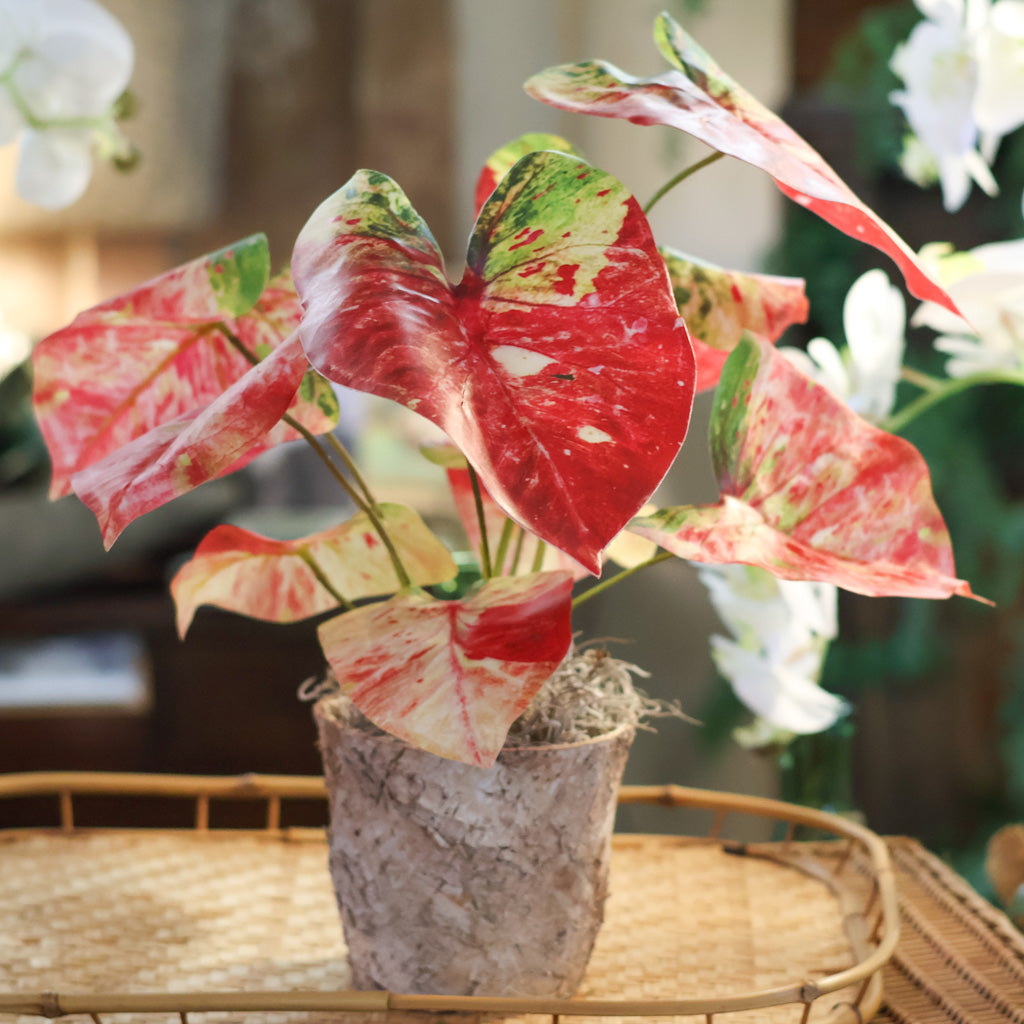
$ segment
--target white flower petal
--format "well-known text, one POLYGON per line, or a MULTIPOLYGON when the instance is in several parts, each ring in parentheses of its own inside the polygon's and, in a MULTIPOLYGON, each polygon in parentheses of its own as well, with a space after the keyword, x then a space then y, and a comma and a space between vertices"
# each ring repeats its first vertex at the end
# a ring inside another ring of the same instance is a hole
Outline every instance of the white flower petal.
POLYGON ((835 395, 844 400, 850 395, 851 383, 847 369, 837 348, 832 342, 824 338, 814 338, 808 343, 807 350, 816 367, 813 377, 835 395))
POLYGON ((808 630, 817 636, 826 639, 834 639, 838 633, 837 610, 837 587, 825 582, 784 580, 778 580, 780 596, 794 618, 804 624, 808 630))
POLYGON ((974 115, 979 127, 996 135, 1005 135, 1024 123, 1024 4, 1013 0, 1001 0, 992 7, 987 25, 979 35, 977 43, 978 65, 978 83, 974 106, 974 115))
POLYGON ((1024 365, 1024 239, 980 246, 966 253, 948 251, 939 258, 938 264, 949 293, 967 320, 962 320, 929 303, 922 304, 912 319, 913 324, 927 326, 939 333, 934 347, 953 356, 946 366, 946 373, 953 377, 988 368, 1021 369, 1024 365))
POLYGON ((938 157, 939 178, 944 208, 949 213, 957 212, 966 201, 970 193, 972 177, 967 166, 964 153, 946 153, 938 157))
POLYGON ((877 424, 887 416, 893 407, 905 349, 906 307, 904 297, 882 270, 871 270, 864 274, 852 285, 844 303, 844 327, 850 360, 852 385, 847 403, 860 415, 877 424))
POLYGON ((22 141, 16 179, 17 190, 21 196, 30 202, 50 210, 62 209, 77 200, 84 192, 90 179, 92 168, 89 132, 81 130, 50 129, 44 132, 26 130, 22 141))
POLYGON ((21 52, 32 48, 37 44, 41 30, 41 6, 24 0, 0 0, 0 74, 7 72, 15 59, 21 52))
POLYGON ((5 89, 0 88, 0 146, 6 145, 14 141, 24 125, 21 115, 11 100, 9 95, 5 89))
POLYGON ((134 62, 134 49, 130 36, 119 22, 103 8, 90 0, 40 0, 42 25, 41 37, 32 50, 31 57, 18 67, 14 80, 33 113, 43 120, 74 117, 94 117, 102 115, 125 89, 130 79, 134 62))
POLYGON ((800 734, 814 733, 829 728, 849 709, 842 699, 824 690, 814 681, 784 666, 771 663, 766 659, 722 637, 714 636, 712 640, 712 652, 715 663, 722 675, 728 679, 738 698, 750 709, 777 728, 800 734))

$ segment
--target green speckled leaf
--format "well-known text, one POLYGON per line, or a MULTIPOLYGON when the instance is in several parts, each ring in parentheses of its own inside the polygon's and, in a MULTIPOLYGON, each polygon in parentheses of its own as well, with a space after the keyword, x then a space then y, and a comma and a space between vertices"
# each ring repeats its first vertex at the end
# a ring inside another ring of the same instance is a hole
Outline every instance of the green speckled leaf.
POLYGON ((475 194, 475 209, 478 213, 501 180, 521 158, 533 152, 548 150, 558 151, 581 157, 583 157, 572 144, 560 136, 538 132, 532 132, 523 135, 499 148, 488 159, 478 178, 475 194))
POLYGON ((806 321, 809 308, 803 279, 728 270, 663 246, 660 250, 666 263, 678 307, 693 338, 698 372, 698 391, 714 387, 728 354, 747 330, 774 342, 790 325, 806 321))
POLYGON ((208 255, 205 262, 211 289, 216 297, 219 309, 228 316, 235 317, 245 314, 256 304, 262 294, 270 276, 270 255, 266 235, 255 234, 232 245, 208 255))

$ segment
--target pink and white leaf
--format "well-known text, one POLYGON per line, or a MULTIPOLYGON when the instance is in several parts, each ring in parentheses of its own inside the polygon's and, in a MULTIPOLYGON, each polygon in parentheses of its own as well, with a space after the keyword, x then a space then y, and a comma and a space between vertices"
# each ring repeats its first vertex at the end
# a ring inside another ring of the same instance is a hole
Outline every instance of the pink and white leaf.
POLYGON ((905 440, 883 432, 856 416, 843 402, 799 371, 770 345, 751 336, 742 341, 727 362, 715 398, 711 428, 712 457, 723 496, 716 505, 668 508, 635 520, 631 528, 680 557, 709 564, 737 562, 761 566, 780 578, 824 581, 869 596, 949 597, 954 594, 973 597, 968 583, 956 578, 949 535, 932 495, 927 465, 916 449, 905 440))
MULTIPOLYGON (((393 565, 367 514, 361 512, 337 527, 298 540, 278 541, 229 524, 216 527, 203 540, 192 557, 178 572, 171 583, 179 634, 184 637, 200 605, 211 605, 261 620, 285 623, 308 618, 339 607, 338 595, 350 601, 389 594, 401 589, 393 565)), ((377 510, 413 582, 422 587, 444 582, 456 576, 457 568, 449 552, 412 509, 393 504, 381 504, 377 510)))
MULTIPOLYGON (((254 358, 261 358, 293 333, 301 317, 301 307, 287 274, 269 281, 269 255, 265 237, 254 237, 170 271, 132 291, 79 314, 72 323, 39 342, 33 356, 35 410, 53 465, 51 498, 69 493, 72 476, 154 429, 195 414, 248 372, 252 361, 235 349, 216 325, 222 323, 235 334, 254 358)), ((298 419, 317 434, 331 428, 336 419, 329 390, 311 379, 312 387, 299 398, 293 411, 298 419)), ((297 436, 290 431, 275 438, 275 442, 297 436)))
POLYGON ((661 252, 666 264, 679 311, 686 323, 692 337, 697 363, 697 390, 703 391, 714 387, 729 353, 747 331, 775 342, 790 325, 806 322, 809 310, 803 279, 728 270, 663 246, 661 252))
POLYGON ((899 267, 910 291, 919 298, 938 303, 955 312, 952 300, 898 234, 864 204, 813 147, 723 70, 669 15, 661 14, 655 25, 655 41, 664 56, 677 69, 646 79, 634 77, 605 62, 591 61, 551 68, 534 76, 526 83, 526 91, 536 99, 565 110, 623 119, 642 125, 666 125, 684 131, 722 153, 740 159, 769 173, 784 194, 843 232, 886 253, 899 267))
POLYGON ((511 517, 597 575, 601 551, 649 497, 675 457, 687 429, 694 384, 693 349, 674 304, 665 269, 638 204, 617 180, 567 154, 546 151, 529 154, 516 164, 483 206, 472 236, 465 275, 458 285, 449 285, 433 237, 396 184, 378 172, 361 172, 316 211, 297 241, 292 268, 307 311, 301 333, 312 363, 332 381, 404 403, 442 428, 465 455, 492 496, 511 517))
POLYGON ((273 430, 292 403, 309 365, 296 334, 209 403, 172 421, 161 423, 71 477, 73 490, 97 517, 105 544, 108 548, 132 520, 170 501, 205 482, 240 468, 269 446, 273 430))
POLYGON ((571 641, 570 617, 572 578, 567 572, 493 578, 461 601, 436 601, 421 593, 402 594, 382 603, 365 606, 330 619, 319 627, 321 646, 343 690, 369 719, 391 734, 441 756, 485 767, 493 764, 511 725, 567 654, 571 641))

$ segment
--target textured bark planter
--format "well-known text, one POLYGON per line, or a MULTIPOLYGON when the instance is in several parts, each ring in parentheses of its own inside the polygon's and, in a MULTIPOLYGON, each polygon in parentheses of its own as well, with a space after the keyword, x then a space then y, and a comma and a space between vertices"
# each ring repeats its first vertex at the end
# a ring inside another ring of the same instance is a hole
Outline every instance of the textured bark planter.
POLYGON ((605 736, 578 744, 505 749, 492 769, 474 768, 415 749, 399 740, 352 726, 354 709, 345 698, 328 697, 314 706, 330 802, 330 863, 356 988, 451 994, 569 997, 579 986, 602 920, 608 885, 609 848, 617 790, 635 730, 626 725, 605 736))

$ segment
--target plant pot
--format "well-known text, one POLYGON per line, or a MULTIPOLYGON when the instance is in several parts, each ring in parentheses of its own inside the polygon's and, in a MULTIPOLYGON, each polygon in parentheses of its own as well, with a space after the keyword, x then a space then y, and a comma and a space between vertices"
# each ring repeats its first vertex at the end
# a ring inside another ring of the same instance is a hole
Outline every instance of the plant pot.
POLYGON ((575 744, 505 748, 492 768, 482 769, 437 757, 390 736, 354 726, 358 714, 346 698, 334 696, 320 700, 315 707, 330 806, 330 868, 339 904, 355 988, 438 994, 569 997, 580 984, 603 917, 616 795, 635 729, 627 725, 596 739, 575 744))

